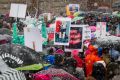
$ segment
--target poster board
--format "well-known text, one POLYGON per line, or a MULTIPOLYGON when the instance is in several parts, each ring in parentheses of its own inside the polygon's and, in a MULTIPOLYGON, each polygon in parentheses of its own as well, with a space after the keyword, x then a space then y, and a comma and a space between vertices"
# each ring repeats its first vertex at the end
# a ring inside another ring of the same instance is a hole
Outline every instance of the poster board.
POLYGON ((66 12, 67 16, 72 15, 76 12, 79 12, 80 7, 79 4, 70 4, 66 6, 66 12))
POLYGON ((36 51, 37 52, 42 52, 42 34, 40 34, 40 32, 38 28, 31 28, 25 27, 24 30, 24 34, 25 46, 26 46, 36 51))
POLYGON ((69 39, 70 33, 71 19, 69 18, 56 18, 55 25, 55 32, 54 37, 55 35, 54 41, 54 45, 69 45, 69 43, 70 37, 69 39))
POLYGON ((79 4, 69 4, 69 11, 72 12, 78 12, 80 7, 79 4))
POLYGON ((78 50, 79 52, 83 52, 83 37, 84 39, 83 35, 84 37, 83 30, 83 26, 79 25, 71 25, 70 35, 70 39, 69 46, 66 46, 65 51, 67 52, 71 52, 73 50, 78 50))
POLYGON ((97 38, 99 37, 103 37, 106 36, 107 33, 106 28, 106 22, 97 22, 96 31, 95 33, 97 38))
POLYGON ((83 26, 84 31, 83 29, 84 37, 83 35, 84 40, 90 40, 91 38, 91 30, 89 26, 90 25, 80 25, 83 26))
POLYGON ((10 12, 9 16, 11 17, 20 18, 25 18, 27 6, 27 4, 21 4, 11 3, 10 12))

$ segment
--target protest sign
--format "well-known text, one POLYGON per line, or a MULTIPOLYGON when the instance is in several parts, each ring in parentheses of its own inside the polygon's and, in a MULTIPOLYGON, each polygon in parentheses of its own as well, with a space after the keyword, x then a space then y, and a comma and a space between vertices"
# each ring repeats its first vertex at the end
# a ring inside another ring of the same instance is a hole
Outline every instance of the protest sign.
POLYGON ((83 37, 84 39, 83 30, 83 26, 79 25, 73 25, 71 26, 70 35, 70 39, 69 46, 66 46, 65 51, 67 52, 71 52, 73 50, 79 50, 79 52, 82 52, 83 50, 83 37))
POLYGON ((25 18, 27 6, 26 4, 20 4, 12 3, 11 5, 10 12, 9 16, 11 17, 20 18, 25 18))
POLYGON ((25 27, 24 30, 24 34, 25 46, 26 46, 36 51, 37 52, 41 52, 42 50, 42 34, 40 34, 40 32, 38 28, 31 28, 25 27))
POLYGON ((70 41, 69 37, 70 33, 71 19, 69 18, 57 18, 55 24, 55 35, 54 44, 57 45, 69 45, 69 39, 70 41))

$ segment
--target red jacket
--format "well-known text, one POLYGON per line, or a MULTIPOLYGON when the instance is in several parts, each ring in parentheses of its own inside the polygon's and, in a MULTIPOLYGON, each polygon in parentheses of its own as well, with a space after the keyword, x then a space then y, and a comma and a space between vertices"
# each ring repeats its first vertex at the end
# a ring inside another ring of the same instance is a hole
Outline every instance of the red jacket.
POLYGON ((75 55, 73 57, 77 62, 77 67, 78 67, 82 68, 83 66, 83 61, 79 56, 75 55))

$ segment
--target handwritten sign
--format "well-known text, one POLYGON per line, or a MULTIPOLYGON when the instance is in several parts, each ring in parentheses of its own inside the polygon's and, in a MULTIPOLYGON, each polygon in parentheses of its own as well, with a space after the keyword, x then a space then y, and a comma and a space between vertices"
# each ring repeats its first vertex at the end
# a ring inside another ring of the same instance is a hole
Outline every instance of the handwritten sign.
POLYGON ((83 30, 84 28, 83 32, 84 36, 84 40, 90 40, 91 38, 91 30, 89 26, 90 25, 83 25, 83 30))
POLYGON ((40 34, 40 32, 38 28, 29 28, 25 27, 24 30, 24 34, 25 40, 24 38, 25 42, 25 46, 26 46, 36 51, 37 52, 42 52, 42 34, 40 34))
POLYGON ((12 3, 11 5, 10 12, 9 16, 11 17, 20 18, 25 18, 27 6, 26 4, 18 4, 12 3))
POLYGON ((106 22, 97 22, 96 30, 95 35, 96 33, 96 37, 101 37, 104 36, 102 37, 106 36, 107 32, 106 31, 106 22))

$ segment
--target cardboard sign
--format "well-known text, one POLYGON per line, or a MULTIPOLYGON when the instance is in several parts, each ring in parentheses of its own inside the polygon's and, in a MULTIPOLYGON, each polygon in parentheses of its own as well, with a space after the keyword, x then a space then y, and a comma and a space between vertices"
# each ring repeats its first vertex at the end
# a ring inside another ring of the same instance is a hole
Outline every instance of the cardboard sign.
POLYGON ((55 22, 55 35, 54 44, 57 45, 69 45, 69 39, 70 41, 69 37, 70 33, 71 19, 69 18, 57 18, 55 22))
POLYGON ((84 36, 84 40, 90 40, 91 38, 91 30, 89 26, 90 25, 80 25, 83 26, 83 30, 84 28, 83 32, 84 36))
POLYGON ((38 28, 31 28, 25 27, 24 30, 24 34, 25 46, 26 46, 36 51, 37 52, 42 52, 42 34, 40 34, 40 32, 38 28))
POLYGON ((12 3, 11 5, 10 12, 9 16, 12 17, 18 18, 16 17, 21 18, 25 18, 27 6, 26 4, 18 4, 12 3))
POLYGON ((79 52, 82 52, 83 50, 83 37, 84 39, 83 35, 84 37, 83 32, 83 26, 79 25, 73 25, 71 26, 70 35, 70 39, 69 46, 66 46, 65 51, 67 52, 71 52, 73 50, 79 50, 79 52))

